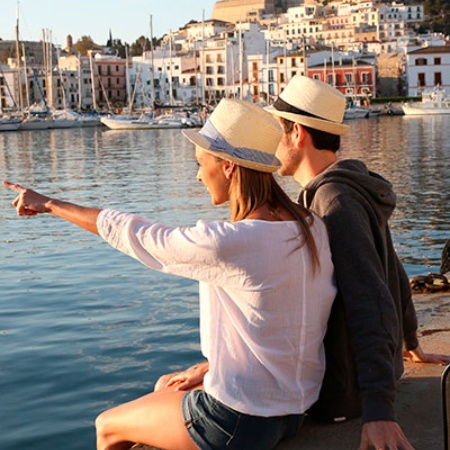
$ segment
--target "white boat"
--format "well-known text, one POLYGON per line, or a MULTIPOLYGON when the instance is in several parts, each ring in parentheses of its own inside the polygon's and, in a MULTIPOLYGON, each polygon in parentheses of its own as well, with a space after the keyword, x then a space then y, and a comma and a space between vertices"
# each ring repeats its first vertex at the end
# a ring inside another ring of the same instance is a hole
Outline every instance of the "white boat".
POLYGON ((350 120, 367 118, 369 115, 369 109, 364 107, 360 107, 350 106, 345 109, 344 114, 344 120, 350 120))
POLYGON ((50 128, 52 122, 44 117, 32 116, 27 116, 27 117, 23 119, 19 126, 19 130, 42 130, 50 128))
POLYGON ((143 114, 141 116, 132 118, 125 116, 126 117, 116 116, 103 117, 99 120, 110 129, 115 130, 134 130, 157 129, 181 128, 185 125, 180 121, 168 120, 159 120, 153 119, 143 114))
POLYGON ((0 120, 0 132, 3 131, 14 131, 18 130, 21 122, 21 121, 22 120, 11 117, 1 117, 0 120))
POLYGON ((49 129, 70 128, 74 128, 81 127, 82 123, 71 111, 67 110, 56 110, 51 114, 50 125, 49 129))
POLYGON ((84 127, 94 127, 100 124, 100 119, 98 116, 90 115, 86 115, 80 114, 79 120, 81 121, 81 126, 84 127))
POLYGON ((446 114, 450 114, 450 95, 443 89, 439 87, 422 92, 422 98, 420 102, 408 102, 403 104, 402 107, 405 115, 427 115, 446 114))

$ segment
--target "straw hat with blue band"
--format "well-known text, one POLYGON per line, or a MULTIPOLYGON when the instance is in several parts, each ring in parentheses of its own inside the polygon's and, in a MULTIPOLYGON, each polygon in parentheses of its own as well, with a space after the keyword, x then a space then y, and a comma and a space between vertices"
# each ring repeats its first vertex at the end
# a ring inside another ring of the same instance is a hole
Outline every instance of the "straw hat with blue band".
POLYGON ((276 172, 282 164, 275 155, 280 140, 282 136, 282 129, 277 120, 260 107, 247 102, 235 99, 222 99, 200 131, 194 130, 184 130, 183 133, 186 138, 209 153, 220 158, 235 162, 237 165, 261 172, 276 172))
POLYGON ((290 81, 273 105, 264 109, 272 114, 303 125, 335 135, 342 135, 348 132, 349 126, 343 123, 345 107, 345 96, 336 89, 328 84, 304 76, 296 75, 290 81))

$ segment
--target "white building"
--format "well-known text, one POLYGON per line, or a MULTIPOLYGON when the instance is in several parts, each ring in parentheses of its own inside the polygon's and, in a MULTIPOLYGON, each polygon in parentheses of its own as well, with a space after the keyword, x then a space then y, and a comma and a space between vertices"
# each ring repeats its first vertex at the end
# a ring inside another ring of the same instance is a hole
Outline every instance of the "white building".
POLYGON ((418 96, 424 90, 432 88, 438 85, 443 88, 450 91, 450 45, 445 46, 429 46, 406 52, 406 72, 408 87, 408 96, 418 96))

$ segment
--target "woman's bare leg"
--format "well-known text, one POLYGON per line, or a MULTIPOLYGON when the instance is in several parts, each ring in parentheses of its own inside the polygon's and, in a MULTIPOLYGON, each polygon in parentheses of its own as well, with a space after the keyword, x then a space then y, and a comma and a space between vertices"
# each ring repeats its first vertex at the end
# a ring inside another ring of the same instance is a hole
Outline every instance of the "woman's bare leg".
POLYGON ((158 448, 172 450, 199 450, 192 440, 185 427, 181 409, 181 401, 186 392, 155 392, 106 411, 99 415, 96 421, 97 437, 97 450, 126 450, 134 443, 139 443, 154 446, 158 448))

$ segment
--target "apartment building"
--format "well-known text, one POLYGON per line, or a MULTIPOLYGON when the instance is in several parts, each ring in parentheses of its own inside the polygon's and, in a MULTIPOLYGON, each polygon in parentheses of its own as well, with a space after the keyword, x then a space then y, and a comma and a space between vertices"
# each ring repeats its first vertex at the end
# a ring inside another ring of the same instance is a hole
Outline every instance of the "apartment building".
POLYGON ((335 61, 331 58, 323 63, 312 65, 308 68, 308 77, 325 82, 333 86, 349 98, 362 99, 376 96, 376 66, 374 64, 360 60, 345 59, 342 56, 339 60, 335 61))
POLYGON ((444 46, 427 46, 420 48, 416 48, 411 50, 406 53, 406 75, 408 87, 408 96, 418 96, 424 90, 439 86, 450 91, 450 45, 444 46))

